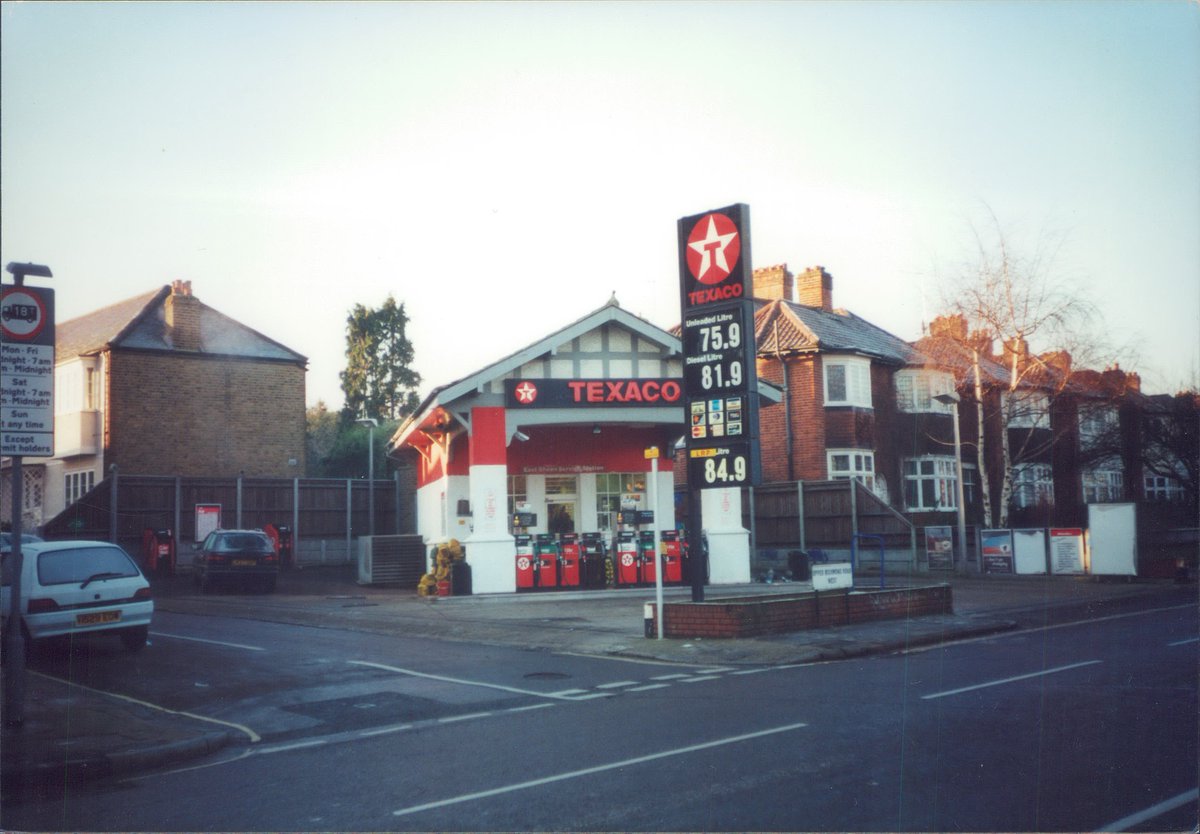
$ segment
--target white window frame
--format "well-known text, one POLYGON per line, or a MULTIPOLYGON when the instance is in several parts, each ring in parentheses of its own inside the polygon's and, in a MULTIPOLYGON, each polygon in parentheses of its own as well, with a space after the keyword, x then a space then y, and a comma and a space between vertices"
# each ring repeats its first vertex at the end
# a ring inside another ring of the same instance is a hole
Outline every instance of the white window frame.
POLYGON ((1145 475, 1144 480, 1144 497, 1146 501, 1158 503, 1175 503, 1183 500, 1185 495, 1182 485, 1176 478, 1158 475, 1145 475))
POLYGON ((836 480, 856 478, 874 493, 875 487, 875 473, 874 454, 873 450, 853 449, 828 449, 827 454, 827 471, 829 479, 836 480))
POLYGON ((1005 406, 1008 416, 1008 428, 1050 429, 1049 398, 1044 391, 1034 390, 1020 390, 1013 392, 1004 392, 1005 406))
POLYGON ((1079 411, 1079 431, 1081 444, 1085 445, 1102 437, 1117 426, 1119 420, 1116 408, 1110 405, 1104 405, 1094 404, 1081 407, 1079 411))
POLYGON ((83 470, 65 474, 65 499, 68 506, 81 498, 94 487, 94 480, 95 474, 94 470, 83 470))
POLYGON ((1011 501, 1014 507, 1025 508, 1035 507, 1045 503, 1053 506, 1053 471, 1051 465, 1043 463, 1021 463, 1013 465, 1011 501))
POLYGON ((906 458, 902 459, 903 492, 906 509, 910 511, 957 511, 957 464, 953 456, 942 456, 928 455, 914 458, 906 458), (927 501, 927 484, 931 487, 933 502, 927 501), (911 500, 915 494, 916 502, 911 500))
POLYGON ((1084 504, 1117 502, 1123 500, 1123 480, 1124 474, 1120 461, 1108 461, 1083 470, 1081 477, 1084 504))
POLYGON ((939 402, 934 397, 954 392, 954 377, 949 373, 926 369, 907 369, 896 372, 894 379, 897 407, 902 413, 952 413, 952 405, 939 402))
POLYGON ((851 406, 865 408, 873 408, 871 389, 871 364, 868 359, 859 357, 841 356, 837 357, 824 357, 823 365, 824 406, 851 406), (831 396, 831 378, 835 369, 840 369, 842 380, 842 398, 831 396))

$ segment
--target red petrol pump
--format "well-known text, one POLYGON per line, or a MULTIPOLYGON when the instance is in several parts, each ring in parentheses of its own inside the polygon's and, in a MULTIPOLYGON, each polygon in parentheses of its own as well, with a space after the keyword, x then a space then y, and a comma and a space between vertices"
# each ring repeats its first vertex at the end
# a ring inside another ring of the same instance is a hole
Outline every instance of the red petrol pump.
POLYGON ((622 510, 617 513, 617 522, 618 528, 614 535, 613 549, 615 556, 615 585, 637 585, 639 572, 636 533, 631 529, 636 523, 637 510, 622 510))
POLYGON ((536 583, 538 588, 550 588, 559 586, 559 547, 554 535, 549 533, 540 533, 535 536, 534 550, 536 577, 536 583))
POLYGON ((518 591, 530 590, 535 587, 535 564, 533 542, 533 536, 526 532, 528 528, 536 525, 536 514, 519 512, 513 515, 513 528, 516 553, 515 559, 516 575, 516 587, 518 591))
POLYGON ((176 555, 174 537, 171 529, 161 529, 145 528, 143 535, 143 554, 144 564, 148 572, 157 574, 174 575, 175 571, 175 559, 176 555))
POLYGON ((292 568, 296 567, 292 530, 288 525, 267 524, 263 529, 272 542, 281 567, 286 568, 292 568))
POLYGON ((560 558, 561 570, 560 585, 564 587, 577 587, 581 585, 582 578, 581 569, 581 553, 578 534, 574 533, 562 533, 560 539, 561 554, 560 558))
POLYGON ((663 583, 679 583, 683 582, 682 567, 682 550, 678 530, 664 530, 661 534, 663 561, 663 583))
POLYGON ((638 532, 638 555, 639 577, 641 582, 651 584, 656 583, 657 562, 655 548, 655 535, 653 530, 643 530, 638 532))

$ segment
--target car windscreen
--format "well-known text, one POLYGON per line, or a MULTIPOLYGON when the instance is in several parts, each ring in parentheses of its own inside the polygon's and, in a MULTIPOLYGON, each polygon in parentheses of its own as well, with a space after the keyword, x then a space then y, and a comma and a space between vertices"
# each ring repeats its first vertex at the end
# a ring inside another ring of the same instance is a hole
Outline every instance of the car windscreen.
POLYGON ((85 546, 37 554, 37 569, 39 584, 48 585, 86 582, 90 578, 102 575, 108 578, 133 577, 139 575, 139 570, 130 557, 121 549, 114 547, 89 547, 85 546))
POLYGON ((273 547, 269 539, 264 535, 248 533, 244 534, 228 534, 217 537, 212 549, 217 552, 268 553, 273 552, 273 547))

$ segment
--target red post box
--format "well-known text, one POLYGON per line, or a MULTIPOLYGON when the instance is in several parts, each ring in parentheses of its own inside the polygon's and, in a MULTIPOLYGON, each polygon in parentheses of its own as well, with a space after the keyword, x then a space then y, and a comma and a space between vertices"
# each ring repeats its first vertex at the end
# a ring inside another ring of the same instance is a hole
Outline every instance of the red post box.
POLYGON ((639 572, 637 546, 634 533, 630 531, 617 532, 614 547, 616 558, 616 584, 621 585, 637 585, 639 572))
POLYGON ((682 551, 678 531, 668 530, 661 533, 663 557, 663 582, 668 583, 679 583, 683 582, 682 569, 682 551))
POLYGON ((563 533, 560 540, 561 552, 561 569, 560 584, 565 587, 577 587, 582 584, 581 559, 581 551, 577 533, 563 533))
POLYGON ((516 586, 518 590, 532 589, 535 585, 535 566, 532 539, 530 534, 517 534, 514 536, 516 551, 516 586))

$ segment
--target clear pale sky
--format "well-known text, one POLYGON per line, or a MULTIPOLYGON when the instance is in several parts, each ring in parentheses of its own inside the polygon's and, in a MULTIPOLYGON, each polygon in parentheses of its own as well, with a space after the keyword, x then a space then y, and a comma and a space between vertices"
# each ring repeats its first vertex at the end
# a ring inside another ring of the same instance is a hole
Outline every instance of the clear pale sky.
POLYGON ((1017 246, 1032 247, 1045 229, 1066 238, 1054 266, 1104 312, 1112 346, 1139 350, 1121 366, 1140 372, 1149 393, 1171 392, 1200 378, 1200 4, 1186 2, 361 3, 2 3, 2 226, 0 262, 35 261, 53 268, 59 322, 184 278, 203 302, 309 357, 308 400, 340 407, 346 316, 355 302, 378 307, 390 292, 406 306, 424 394, 535 340, 617 297, 624 307, 665 328, 680 320, 675 223, 681 217, 738 201, 751 205, 753 265, 825 266, 834 277, 834 303, 910 341, 937 311, 938 277, 972 251, 971 227, 990 207, 1017 246))

